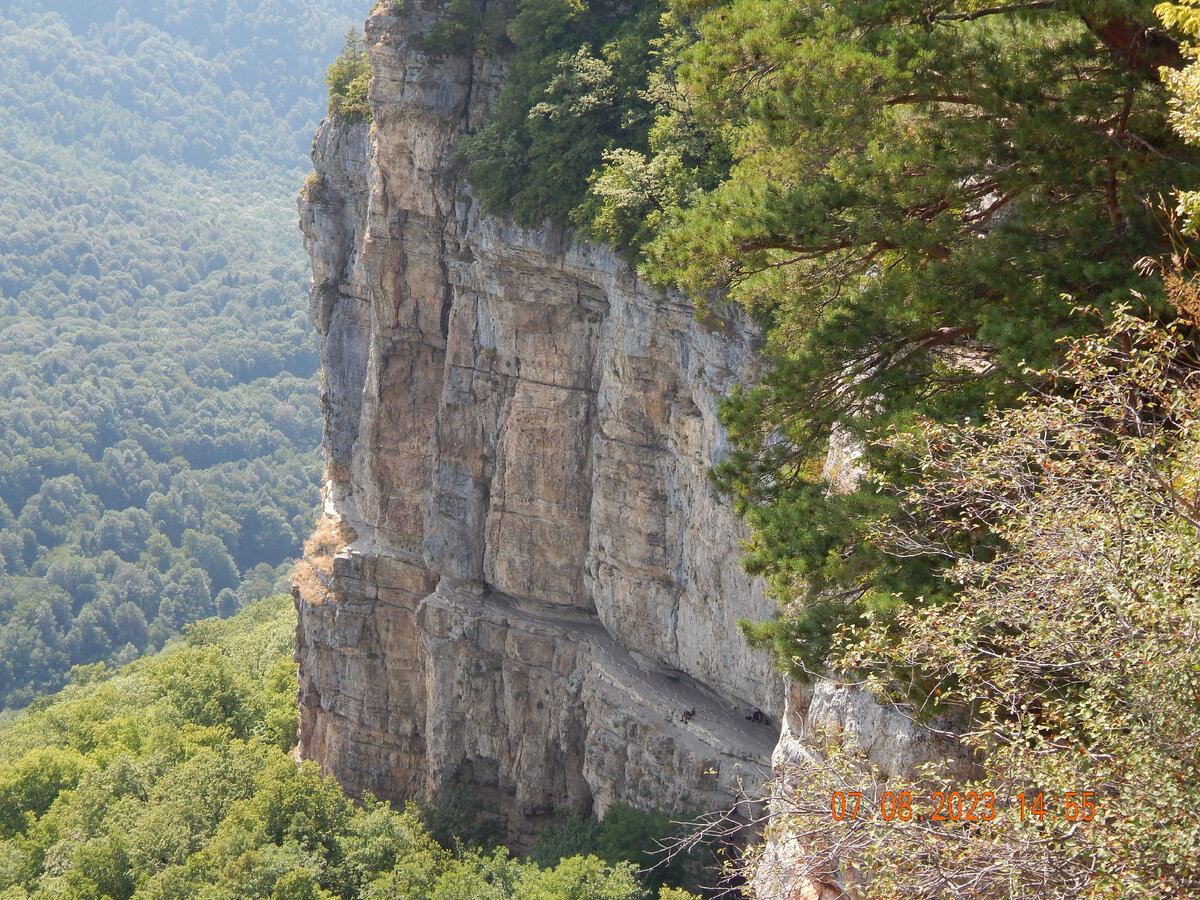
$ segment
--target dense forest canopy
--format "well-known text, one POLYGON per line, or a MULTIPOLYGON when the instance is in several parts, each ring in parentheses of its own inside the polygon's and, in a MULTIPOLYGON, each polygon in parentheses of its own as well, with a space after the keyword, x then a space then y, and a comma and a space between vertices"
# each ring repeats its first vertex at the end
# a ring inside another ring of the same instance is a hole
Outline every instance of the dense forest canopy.
POLYGON ((626 809, 614 809, 608 826, 567 818, 543 831, 534 853, 540 862, 514 857, 502 847, 470 840, 470 818, 444 815, 436 806, 396 811, 370 799, 356 805, 310 761, 298 766, 289 751, 295 741, 297 720, 295 665, 290 658, 296 615, 289 595, 256 602, 231 619, 191 625, 185 640, 116 672, 99 663, 76 671, 76 682, 0 730, 0 898, 72 900, 248 900, 632 900, 696 900, 695 895, 636 874, 636 867, 660 861, 641 852, 666 834, 665 821, 626 809))
POLYGON ((61 682, 71 665, 127 660, 175 635, 184 624, 275 591, 312 522, 319 473, 316 339, 304 315, 307 271, 295 224, 294 200, 316 123, 324 113, 322 71, 362 12, 357 1, 216 3, 143 1, 131 3, 63 3, 57 12, 30 2, 0 2, 1 214, 6 224, 0 259, 0 708, 18 707, 61 682))

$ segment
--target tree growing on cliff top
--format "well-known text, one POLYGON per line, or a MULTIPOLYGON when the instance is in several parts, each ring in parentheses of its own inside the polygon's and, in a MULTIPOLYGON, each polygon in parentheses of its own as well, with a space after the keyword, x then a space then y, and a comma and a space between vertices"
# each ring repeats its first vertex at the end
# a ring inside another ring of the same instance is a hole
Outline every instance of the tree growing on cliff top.
POLYGON ((325 82, 329 90, 328 101, 328 114, 352 123, 371 122, 371 112, 367 98, 370 76, 369 57, 363 45, 363 38, 356 28, 347 32, 344 46, 338 57, 327 69, 325 82))
MULTIPOLYGON (((854 883, 857 896, 868 897, 1193 897, 1200 889, 1200 648, 1200 550, 1200 354, 1197 343, 1200 290, 1181 247, 1163 279, 1181 320, 1165 327, 1119 312, 1106 334, 1071 342, 1064 363, 1045 377, 1043 390, 977 424, 930 424, 891 439, 891 448, 912 460, 921 478, 911 487, 897 486, 904 517, 876 533, 877 542, 895 555, 936 558, 959 589, 945 602, 921 602, 890 620, 842 630, 835 645, 836 666, 917 718, 948 714, 961 725, 960 738, 979 764, 978 778, 962 785, 938 764, 887 780, 861 763, 852 735, 826 741, 821 756, 785 776, 773 825, 779 838, 803 847, 794 865, 763 856, 775 879, 834 885, 854 883)), ((1175 93, 1174 121, 1194 141, 1200 115, 1193 91, 1198 64, 1163 74, 1175 93)), ((1196 4, 1159 8, 1164 20, 1200 36, 1196 4)), ((1182 192, 1179 213, 1187 216, 1192 196, 1182 192)))
POLYGON ((646 135, 652 119, 652 106, 642 93, 655 62, 651 42, 659 36, 660 3, 656 0, 621 3, 610 0, 522 0, 505 31, 513 46, 510 70, 493 120, 461 142, 472 185, 487 211, 512 216, 523 225, 532 225, 550 216, 565 224, 586 193, 589 176, 601 163, 605 152, 618 147, 645 148, 646 135))
MULTIPOLYGON (((897 514, 896 499, 870 474, 897 478, 899 458, 872 439, 926 415, 943 422, 1015 400, 1027 385, 1026 364, 1044 368, 1058 357, 1057 338, 1084 330, 1074 305, 1087 302, 1106 315, 1136 281, 1133 262, 1165 249, 1158 202, 1199 157, 1172 132, 1157 67, 1182 63, 1178 42, 1157 27, 1150 0, 1041 0, 995 4, 934 0, 673 0, 664 18, 648 3, 614 30, 613 4, 522 0, 507 30, 517 49, 497 116, 463 144, 473 186, 486 207, 529 224, 551 215, 640 255, 645 274, 688 290, 702 304, 736 301, 757 317, 766 332, 769 369, 758 384, 729 398, 722 411, 735 449, 714 473, 753 527, 746 568, 766 577, 788 613, 747 632, 795 674, 821 667, 838 624, 945 591, 927 560, 890 558, 869 541, 865 522, 897 514), (845 439, 866 441, 868 477, 851 493, 830 490, 822 466, 835 426, 845 439)), ((1151 306, 1162 308, 1161 290, 1153 283, 1140 285, 1151 306)))
MULTIPOLYGON (((1026 366, 1050 366, 1060 353, 1057 339, 1085 328, 1074 307, 1085 301, 1107 314, 1138 279, 1132 263, 1166 248, 1157 203, 1197 157, 1172 132, 1156 65, 1180 61, 1176 42, 1153 27, 1152 3, 1044 1, 990 5, 900 0, 832 4, 783 0, 730 0, 720 3, 675 3, 676 14, 698 34, 678 71, 692 117, 734 149, 734 165, 718 188, 688 195, 645 250, 651 272, 707 301, 716 295, 740 303, 764 324, 770 367, 760 383, 729 398, 723 416, 736 450, 715 471, 754 528, 746 568, 767 578, 789 612, 748 632, 795 672, 820 668, 837 625, 943 590, 927 560, 890 558, 869 541, 865 522, 896 515, 895 496, 880 489, 879 477, 899 478, 900 458, 872 440, 923 415, 939 421, 978 415, 990 403, 1011 404, 1027 384, 1026 366), (865 442, 868 477, 850 494, 831 490, 822 467, 834 429, 865 442)), ((1141 285, 1150 305, 1163 306, 1158 286, 1141 285)))

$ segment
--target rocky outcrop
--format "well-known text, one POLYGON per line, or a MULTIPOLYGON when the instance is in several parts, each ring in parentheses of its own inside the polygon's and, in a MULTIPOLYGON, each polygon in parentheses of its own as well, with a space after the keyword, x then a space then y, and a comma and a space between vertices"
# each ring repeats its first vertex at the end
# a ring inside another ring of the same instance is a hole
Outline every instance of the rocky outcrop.
POLYGON ((326 473, 324 518, 297 573, 302 755, 319 760, 350 791, 396 800, 425 796, 446 779, 465 779, 491 791, 517 837, 556 806, 601 812, 615 802, 680 810, 724 806, 742 781, 755 788, 767 772, 778 729, 745 718, 754 707, 778 722, 785 692, 765 655, 746 649, 735 622, 769 615, 772 605, 738 565, 744 529, 706 481, 706 471, 724 452, 716 400, 755 372, 755 333, 739 318, 696 320, 689 304, 645 285, 610 252, 572 242, 559 228, 523 229, 479 214, 455 157, 458 137, 482 121, 494 104, 504 72, 483 55, 429 55, 418 38, 444 10, 434 0, 411 0, 402 15, 375 15, 367 22, 373 126, 323 124, 314 144, 315 173, 301 200, 301 225, 314 268, 309 312, 322 338, 326 473))
MULTIPOLYGON (((880 705, 865 688, 826 679, 807 685, 789 683, 782 731, 772 759, 774 774, 767 803, 773 826, 757 852, 749 880, 750 895, 758 900, 851 900, 863 896, 861 874, 848 868, 824 840, 813 845, 812 819, 791 816, 798 785, 822 767, 832 746, 851 753, 858 763, 885 778, 912 784, 922 766, 936 764, 945 777, 964 780, 981 776, 974 755, 953 738, 954 722, 936 718, 928 728, 897 707, 880 705), (806 826, 798 831, 791 827, 800 821, 806 826)), ((839 451, 835 442, 830 457, 839 451)))

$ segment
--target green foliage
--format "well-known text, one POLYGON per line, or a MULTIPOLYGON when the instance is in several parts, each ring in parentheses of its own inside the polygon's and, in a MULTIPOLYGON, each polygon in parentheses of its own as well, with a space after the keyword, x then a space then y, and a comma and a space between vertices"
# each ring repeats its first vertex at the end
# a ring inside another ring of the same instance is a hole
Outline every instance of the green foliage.
POLYGON ((502 7, 496 4, 484 4, 482 8, 477 0, 449 0, 445 17, 435 22, 420 45, 422 50, 429 53, 442 54, 479 52, 490 55, 508 53, 513 46, 506 36, 502 7))
MULTIPOLYGON (((290 596, 279 596, 251 605, 229 620, 205 620, 189 629, 186 644, 143 659, 115 673, 92 670, 78 683, 0 728, 0 898, 67 897, 83 900, 169 900, 262 898, 276 900, 642 900, 646 892, 629 864, 610 865, 594 857, 570 857, 549 868, 511 857, 506 850, 450 852, 433 840, 413 806, 398 812, 370 798, 356 806, 311 762, 297 763, 264 721, 263 712, 277 706, 279 673, 289 668, 295 613, 290 596)), ((289 677, 290 717, 297 719, 295 679, 289 677)))
POLYGON ((700 851, 677 852, 668 859, 665 854, 684 836, 684 826, 677 825, 661 813, 647 813, 622 804, 615 804, 600 821, 568 811, 559 813, 556 821, 542 828, 529 858, 543 866, 551 866, 570 856, 593 855, 611 865, 625 863, 643 871, 647 886, 654 890, 665 885, 698 885, 701 867, 712 861, 701 858, 700 851))
MULTIPOLYGON (((1163 68, 1161 72, 1163 80, 1170 93, 1171 121, 1178 134, 1192 145, 1200 145, 1200 68, 1195 47, 1191 46, 1185 49, 1189 64, 1179 69, 1163 68)), ((1162 3, 1154 8, 1165 25, 1178 30, 1194 41, 1200 36, 1200 10, 1191 3, 1182 4, 1162 3)), ((1182 217, 1182 226, 1194 232, 1200 227, 1200 191, 1180 190, 1178 194, 1177 214, 1182 217)))
POLYGON ((351 29, 346 35, 345 44, 337 59, 327 68, 325 81, 328 88, 328 114, 352 123, 371 122, 371 113, 367 97, 370 75, 370 63, 360 35, 357 29, 351 29))
POLYGON ((119 664, 161 646, 186 623, 276 592, 314 518, 320 464, 316 340, 300 302, 309 279, 295 230, 294 187, 303 172, 321 106, 320 65, 334 56, 347 26, 362 12, 357 0, 301 0, 281 6, 269 0, 228 5, 135 0, 122 4, 67 4, 54 14, 17 2, 0 11, 0 107, 6 121, 0 210, 7 227, 0 248, 0 701, 0 709, 20 707, 63 684, 72 665, 119 664))
POLYGON ((247 737, 250 723, 246 686, 236 677, 226 661, 225 655, 216 647, 206 649, 184 648, 172 654, 156 668, 153 677, 167 693, 171 694, 185 719, 203 726, 227 725, 236 737, 247 737))
POLYGON ((535 866, 524 866, 515 896, 528 900, 643 900, 645 893, 635 877, 633 864, 623 862, 610 867, 595 856, 575 856, 564 859, 554 868, 539 869, 535 866))
POLYGON ((10 837, 24 831, 30 815, 36 818, 47 811, 62 790, 76 786, 86 767, 85 759, 76 751, 51 747, 33 749, 0 775, 0 837, 10 837))
POLYGON ((495 810, 481 795, 479 787, 469 781, 449 780, 441 784, 427 803, 420 807, 421 820, 435 841, 446 847, 462 845, 469 847, 492 848, 499 844, 503 835, 503 824, 495 814, 495 810))
POLYGON ((555 821, 546 824, 538 833, 537 840, 531 853, 531 859, 541 865, 553 864, 562 858, 582 852, 590 852, 602 855, 600 848, 604 835, 604 827, 596 818, 580 816, 576 811, 558 811, 555 821))
POLYGON ((680 83, 677 69, 695 35, 683 16, 672 9, 660 17, 661 36, 649 40, 649 52, 656 63, 639 98, 652 106, 654 118, 647 136, 647 153, 625 146, 604 151, 602 163, 590 174, 588 194, 570 216, 585 236, 637 255, 659 232, 668 229, 675 215, 702 193, 716 188, 728 173, 732 159, 725 129, 708 127, 702 122, 690 91, 680 83))
POLYGON ((631 6, 603 0, 587 3, 576 0, 522 0, 506 32, 515 47, 510 70, 495 117, 476 133, 463 138, 461 147, 470 165, 471 184, 488 211, 509 213, 520 223, 533 224, 549 216, 564 221, 583 200, 591 173, 601 164, 605 151, 622 147, 645 151, 651 108, 642 95, 652 64, 650 41, 660 34, 658 3, 641 1, 631 6))
POLYGON ((837 846, 843 865, 867 877, 863 897, 942 897, 947 880, 970 884, 984 896, 1077 898, 1082 897, 1189 896, 1200 874, 1200 755, 1194 737, 1200 727, 1200 658, 1190 638, 1200 624, 1196 509, 1200 494, 1200 398, 1193 325, 1162 328, 1119 313, 1109 333, 1073 342, 1054 379, 1067 390, 1028 396, 1018 408, 994 412, 978 425, 924 425, 919 433, 895 437, 895 448, 913 459, 923 479, 902 495, 909 525, 877 536, 895 552, 928 554, 944 559, 959 590, 949 601, 906 609, 891 625, 872 621, 841 636, 835 653, 838 665, 866 679, 881 696, 909 704, 908 715, 952 717, 981 771, 967 784, 955 784, 942 764, 926 766, 915 779, 873 783, 852 739, 828 743, 826 759, 788 775, 797 803, 779 824, 810 834, 818 820, 824 846, 837 846), (924 824, 829 818, 831 791, 860 789, 871 811, 878 811, 883 790, 912 792, 912 814, 925 816, 924 824), (933 820, 931 802, 949 781, 958 792, 994 795, 995 818, 933 820), (995 552, 985 558, 954 546, 963 532, 995 536, 995 552), (1030 812, 1039 791, 1045 795, 1046 816, 1030 812))
MULTIPOLYGON (((1155 205, 1195 156, 1170 133, 1153 60, 1112 52, 1097 21, 1153 25, 1149 3, 999 5, 859 2, 831 4, 735 0, 706 7, 676 7, 679 18, 693 22, 699 38, 678 54, 677 78, 688 99, 688 115, 733 150, 734 166, 713 190, 685 192, 683 201, 658 216, 658 233, 644 249, 647 272, 702 299, 719 296, 751 311, 766 332, 769 369, 758 385, 729 397, 722 410, 735 449, 713 472, 718 486, 733 495, 754 531, 746 568, 766 578, 789 612, 748 632, 796 675, 821 668, 836 627, 869 614, 886 617, 919 597, 945 594, 930 559, 889 557, 872 543, 870 523, 896 516, 895 496, 879 482, 909 483, 902 459, 872 440, 925 415, 942 421, 978 416, 988 403, 1012 403, 1026 380, 1024 364, 1047 365, 1059 354, 1056 339, 1087 327, 1073 307, 1082 300, 1108 310, 1136 280, 1133 262, 1164 247, 1155 205), (823 467, 832 436, 842 445, 864 442, 857 488, 829 479, 823 467)), ((624 203, 611 183, 595 180, 609 212, 624 203)), ((1141 285, 1148 302, 1162 309, 1160 285, 1141 285)), ((622 165, 628 182, 642 163, 622 165)), ((609 231, 630 233, 619 221, 609 231)))
POLYGON ((309 870, 302 868, 297 868, 286 873, 275 882, 271 895, 271 900, 334 900, 335 895, 321 888, 316 878, 309 870))

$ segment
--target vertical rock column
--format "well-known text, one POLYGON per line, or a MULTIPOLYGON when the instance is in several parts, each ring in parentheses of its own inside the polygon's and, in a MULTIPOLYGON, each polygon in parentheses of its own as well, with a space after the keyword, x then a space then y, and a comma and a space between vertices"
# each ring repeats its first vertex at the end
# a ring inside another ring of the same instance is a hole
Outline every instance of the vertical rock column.
POLYGON ((755 785, 767 769, 775 733, 743 715, 750 706, 778 713, 783 691, 766 658, 745 648, 735 621, 770 613, 760 586, 737 569, 742 528, 705 478, 724 445, 715 405, 732 385, 753 377, 755 337, 744 322, 717 320, 701 326, 681 298, 660 296, 608 251, 575 243, 556 226, 524 229, 479 213, 456 159, 457 141, 495 106, 503 67, 480 54, 429 54, 420 38, 447 9, 433 0, 384 5, 366 24, 372 71, 370 128, 325 123, 314 145, 315 175, 301 202, 301 224, 313 262, 312 319, 322 337, 326 470, 324 514, 296 572, 302 753, 336 775, 347 790, 397 801, 423 796, 448 779, 468 779, 496 800, 517 840, 557 806, 602 812, 616 802, 681 811, 726 805, 739 780, 755 785))
POLYGON ((434 450, 432 437, 442 390, 450 290, 445 278, 443 237, 458 189, 452 163, 457 137, 464 128, 471 94, 472 59, 454 56, 430 57, 413 49, 413 39, 443 12, 437 3, 412 3, 404 17, 373 16, 366 25, 373 72, 371 94, 374 122, 371 128, 326 122, 313 145, 318 189, 301 200, 301 225, 315 266, 310 308, 321 335, 326 458, 325 511, 297 579, 299 612, 297 657, 301 665, 301 754, 321 761, 353 794, 369 790, 388 798, 410 797, 425 791, 426 670, 420 649, 417 607, 434 589, 441 575, 426 564, 423 548, 425 511, 431 496, 434 450))

